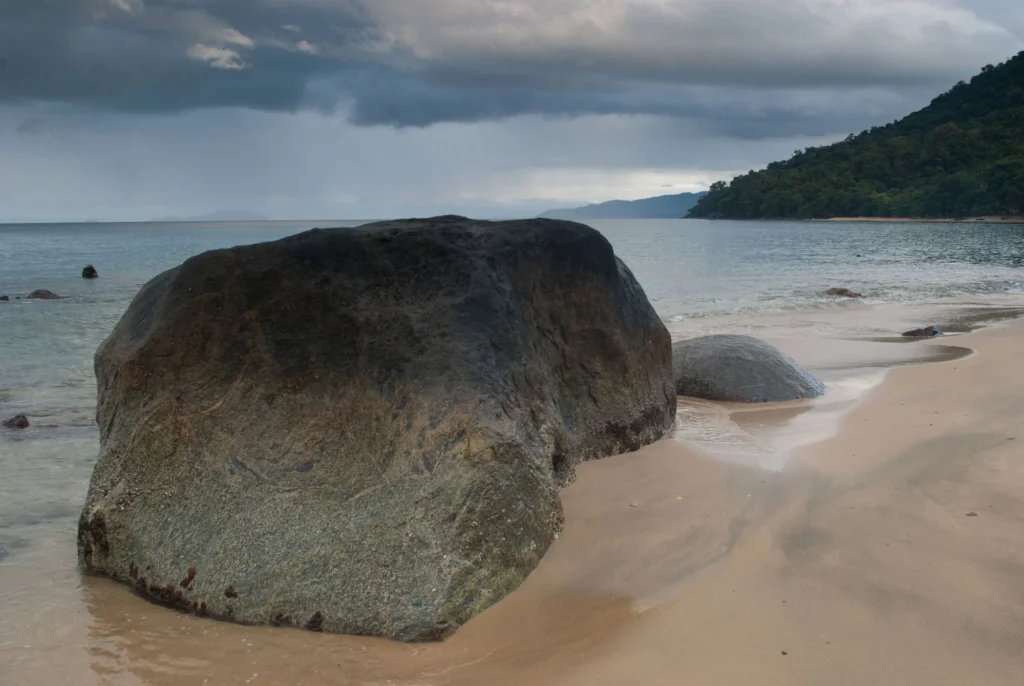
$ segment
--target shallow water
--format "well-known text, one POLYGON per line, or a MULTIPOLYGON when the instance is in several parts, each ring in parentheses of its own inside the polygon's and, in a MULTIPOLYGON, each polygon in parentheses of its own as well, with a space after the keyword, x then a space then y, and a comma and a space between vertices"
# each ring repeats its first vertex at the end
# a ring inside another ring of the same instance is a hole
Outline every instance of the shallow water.
POLYGON ((661 315, 667 320, 720 316, 724 314, 849 306, 847 302, 821 297, 821 293, 831 287, 848 287, 863 294, 871 303, 920 301, 1022 291, 1024 284, 1024 224, 852 223, 698 221, 652 220, 643 222, 597 221, 592 224, 606 234, 637 276, 661 315))
MULTIPOLYGON (((34 426, 19 433, 0 429, 0 611, 0 683, 67 683, 70 674, 82 674, 81 683, 175 683, 176 675, 196 684, 216 652, 201 647, 207 638, 235 642, 231 659, 242 665, 252 649, 249 637, 263 632, 186 619, 146 604, 108 582, 81 578, 75 566, 75 525, 98 449, 92 356, 144 281, 194 254, 210 249, 274 239, 316 226, 339 226, 341 222, 274 222, 202 225, 194 224, 0 226, 0 295, 22 296, 39 287, 67 296, 64 300, 0 302, 0 418, 27 413, 34 426), (88 282, 78 276, 86 263, 95 264, 102 278, 88 282)), ((1011 225, 743 223, 678 221, 595 221, 629 265, 676 338, 711 332, 750 332, 770 340, 820 374, 830 387, 823 400, 752 414, 684 402, 677 439, 715 454, 768 470, 783 469, 791 449, 828 436, 842 414, 879 381, 890 365, 954 359, 965 352, 952 335, 937 343, 907 342, 897 336, 902 329, 937 323, 954 331, 1017 314, 1024 300, 1024 227, 1011 225), (865 302, 828 299, 819 294, 828 286, 846 286, 865 293, 865 302)), ((318 670, 343 652, 350 667, 357 664, 366 643, 276 634, 274 639, 299 648, 313 640, 317 663, 299 669, 305 683, 316 683, 318 670)), ((390 651, 374 642, 374 661, 390 651)), ((232 676, 231 684, 255 679, 248 674, 232 676)))

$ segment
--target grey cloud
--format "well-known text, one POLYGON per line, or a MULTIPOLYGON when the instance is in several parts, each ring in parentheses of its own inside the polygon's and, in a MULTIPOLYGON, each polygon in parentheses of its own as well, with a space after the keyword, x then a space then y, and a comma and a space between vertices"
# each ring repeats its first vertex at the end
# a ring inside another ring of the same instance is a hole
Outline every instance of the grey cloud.
POLYGON ((328 109, 329 96, 339 90, 359 93, 351 104, 350 117, 355 124, 424 127, 440 121, 464 123, 538 113, 556 117, 621 114, 654 115, 698 121, 710 133, 745 139, 798 135, 816 136, 854 130, 891 120, 907 113, 908 109, 925 105, 935 93, 931 87, 903 88, 898 95, 882 88, 827 88, 753 89, 665 84, 626 85, 603 91, 574 92, 570 97, 556 91, 519 86, 483 85, 473 89, 442 86, 407 76, 380 77, 369 72, 348 77, 344 84, 325 88, 324 109, 328 109))
POLYGON ((43 118, 37 117, 27 117, 20 122, 16 128, 16 133, 27 135, 37 135, 46 131, 46 122, 43 118))
POLYGON ((152 217, 198 215, 225 209, 243 210, 273 218, 356 218, 455 213, 488 216, 534 214, 558 204, 576 205, 616 197, 658 195, 662 183, 689 184, 679 190, 693 190, 821 140, 808 138, 737 142, 702 134, 685 120, 644 116, 583 117, 572 121, 531 116, 470 126, 443 124, 423 129, 397 131, 389 127, 357 127, 339 117, 218 109, 163 116, 99 113, 40 105, 26 108, 0 108, 1 187, 6 190, 0 208, 0 221, 33 218, 55 220, 107 219, 134 220, 152 217), (12 135, 19 120, 41 116, 54 123, 43 137, 12 135), (632 189, 630 180, 651 171, 659 172, 632 189))
MULTIPOLYGON (((268 5, 259 12, 246 11, 263 5, 232 0, 150 0, 133 11, 121 10, 122 0, 13 0, 12 4, 0 3, 0 104, 45 101, 67 102, 123 111, 176 111, 208 107, 237 106, 269 110, 296 110, 302 105, 305 83, 318 74, 349 67, 343 63, 316 58, 299 50, 286 50, 274 45, 275 34, 289 34, 279 24, 293 13, 268 5), (216 68, 232 63, 231 54, 237 55, 237 69, 216 68), (250 34, 259 35, 259 45, 250 34)), ((357 13, 331 12, 328 33, 343 40, 347 32, 361 30, 357 13)), ((310 20, 321 19, 320 13, 312 13, 310 20)))
POLYGON ((651 114, 697 120, 715 132, 747 138, 835 132, 903 114, 911 102, 1021 48, 1009 25, 1016 3, 985 0, 986 19, 946 0, 678 0, 661 2, 585 0, 435 0, 429 3, 406 0, 7 0, 0 4, 0 103, 56 101, 124 111, 158 112, 233 106, 286 112, 305 108, 346 112, 357 125, 424 126, 442 122, 472 122, 524 115, 651 114))

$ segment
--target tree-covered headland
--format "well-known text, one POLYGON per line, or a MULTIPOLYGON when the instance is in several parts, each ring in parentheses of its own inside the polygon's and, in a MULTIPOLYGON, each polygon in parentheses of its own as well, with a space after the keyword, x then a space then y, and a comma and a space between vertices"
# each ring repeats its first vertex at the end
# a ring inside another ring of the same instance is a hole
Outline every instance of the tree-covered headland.
POLYGON ((838 143, 797 151, 789 160, 770 163, 766 169, 738 176, 730 182, 716 182, 687 216, 698 218, 760 219, 805 219, 847 217, 900 217, 951 218, 1024 215, 1024 51, 1003 64, 986 66, 968 82, 961 82, 933 100, 929 106, 898 121, 853 135, 838 143))

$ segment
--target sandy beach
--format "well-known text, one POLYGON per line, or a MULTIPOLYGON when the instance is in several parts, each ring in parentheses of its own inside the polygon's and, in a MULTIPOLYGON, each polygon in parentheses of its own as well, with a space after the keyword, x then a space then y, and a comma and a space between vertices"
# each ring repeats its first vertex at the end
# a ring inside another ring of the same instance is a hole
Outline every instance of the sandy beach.
MULTIPOLYGON (((681 418, 699 416, 765 447, 738 455, 725 443, 693 441, 683 421, 677 434, 633 454, 586 464, 564 495, 566 528, 527 583, 441 644, 404 645, 380 640, 224 624, 182 615, 149 604, 111 581, 80 577, 71 569, 40 577, 38 557, 5 566, 5 583, 68 600, 38 611, 16 606, 0 623, 7 642, 0 650, 1 682, 15 684, 532 684, 871 685, 1018 684, 1024 671, 1024 547, 1019 534, 1024 515, 1024 467, 1020 461, 1024 322, 1011 321, 968 335, 898 346, 921 351, 952 346, 957 354, 924 356, 947 361, 892 368, 862 398, 752 409, 681 402, 681 418)), ((38 555, 69 555, 57 542, 38 555)))

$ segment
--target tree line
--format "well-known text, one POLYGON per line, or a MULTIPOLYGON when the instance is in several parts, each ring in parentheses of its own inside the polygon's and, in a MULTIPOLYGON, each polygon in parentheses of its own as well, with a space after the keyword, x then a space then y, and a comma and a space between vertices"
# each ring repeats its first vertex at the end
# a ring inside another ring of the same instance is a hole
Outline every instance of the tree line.
POLYGON ((749 219, 785 218, 804 219, 860 216, 950 218, 991 215, 1012 216, 1024 214, 1024 51, 1003 64, 987 66, 968 82, 960 82, 923 109, 893 123, 850 136, 836 144, 799 150, 788 160, 770 163, 766 169, 741 175, 729 182, 716 182, 709 193, 689 212, 689 217, 749 219))

